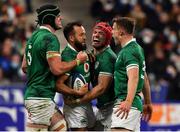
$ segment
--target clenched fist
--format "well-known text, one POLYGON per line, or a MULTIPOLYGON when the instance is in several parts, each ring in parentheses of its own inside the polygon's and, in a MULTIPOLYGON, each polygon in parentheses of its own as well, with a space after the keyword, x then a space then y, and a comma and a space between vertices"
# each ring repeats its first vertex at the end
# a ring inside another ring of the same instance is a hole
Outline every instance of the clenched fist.
POLYGON ((85 52, 81 51, 77 54, 76 59, 80 61, 80 63, 84 63, 87 59, 87 54, 85 52))

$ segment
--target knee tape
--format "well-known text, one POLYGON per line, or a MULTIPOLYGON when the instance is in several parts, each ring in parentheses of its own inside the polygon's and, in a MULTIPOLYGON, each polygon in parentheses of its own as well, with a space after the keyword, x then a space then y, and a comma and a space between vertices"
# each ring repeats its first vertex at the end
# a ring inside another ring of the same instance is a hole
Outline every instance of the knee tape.
POLYGON ((58 121, 55 125, 50 128, 51 131, 67 131, 67 127, 66 122, 63 118, 62 120, 58 121))

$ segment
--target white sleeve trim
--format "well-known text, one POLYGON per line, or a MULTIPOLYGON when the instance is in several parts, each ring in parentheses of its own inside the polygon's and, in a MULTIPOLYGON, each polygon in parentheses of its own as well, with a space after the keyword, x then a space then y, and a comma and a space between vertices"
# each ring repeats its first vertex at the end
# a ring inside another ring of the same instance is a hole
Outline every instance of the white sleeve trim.
POLYGON ((99 75, 111 76, 112 78, 113 74, 112 73, 104 72, 100 72, 99 75))
POLYGON ((139 68, 139 65, 137 64, 131 64, 127 66, 126 67, 126 71, 127 71, 134 68, 139 68))

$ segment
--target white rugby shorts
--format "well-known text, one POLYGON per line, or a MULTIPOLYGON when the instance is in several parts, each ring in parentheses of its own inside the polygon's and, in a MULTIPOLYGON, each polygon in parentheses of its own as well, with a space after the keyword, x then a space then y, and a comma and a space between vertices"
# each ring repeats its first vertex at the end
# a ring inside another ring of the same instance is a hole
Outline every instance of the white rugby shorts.
POLYGON ((113 108, 112 119, 112 123, 111 128, 123 128, 134 131, 140 131, 140 126, 141 112, 137 109, 133 107, 130 109, 129 114, 126 120, 125 118, 121 119, 122 113, 121 113, 118 118, 116 114, 113 113, 117 110, 117 107, 115 107, 113 108))
POLYGON ((71 106, 64 104, 63 111, 65 117, 65 121, 66 120, 68 124, 68 128, 83 128, 87 127, 88 128, 92 128, 94 126, 95 122, 95 117, 92 107, 90 103, 85 104, 76 106, 71 106))
POLYGON ((33 98, 35 97, 25 100, 25 107, 28 112, 28 117, 27 122, 32 123, 44 125, 48 125, 49 127, 50 123, 50 119, 57 110, 56 104, 49 98, 33 98))

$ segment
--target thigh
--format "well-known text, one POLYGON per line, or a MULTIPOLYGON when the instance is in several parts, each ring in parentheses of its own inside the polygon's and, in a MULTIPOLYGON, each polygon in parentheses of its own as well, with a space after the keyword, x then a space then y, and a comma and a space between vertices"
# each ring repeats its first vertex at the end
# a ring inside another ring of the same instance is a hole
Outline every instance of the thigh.
POLYGON ((112 119, 112 123, 111 127, 112 129, 115 128, 123 128, 129 130, 133 130, 140 131, 140 124, 141 112, 138 110, 131 108, 127 119, 121 119, 121 114, 118 118, 114 113, 117 109, 118 108, 113 108, 112 119), (138 129, 137 127, 138 125, 138 129))
POLYGON ((96 118, 91 104, 87 104, 87 105, 83 107, 86 109, 86 116, 88 120, 88 128, 93 128, 95 124, 96 120, 96 118))
POLYGON ((50 99, 41 99, 37 100, 25 100, 25 107, 28 112, 28 118, 27 123, 32 124, 46 125, 49 126, 50 124, 50 119, 55 112, 55 103, 50 99))

